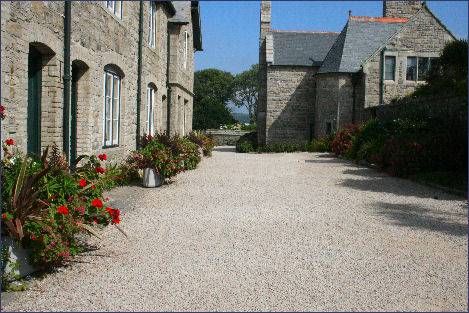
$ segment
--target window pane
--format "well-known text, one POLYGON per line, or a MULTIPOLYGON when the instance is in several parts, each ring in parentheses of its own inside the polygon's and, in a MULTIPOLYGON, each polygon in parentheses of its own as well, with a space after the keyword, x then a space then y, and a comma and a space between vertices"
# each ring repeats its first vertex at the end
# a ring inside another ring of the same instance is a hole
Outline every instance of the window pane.
POLYGON ((416 73, 417 67, 417 58, 415 57, 408 57, 407 59, 407 63, 406 80, 413 81, 417 80, 416 79, 417 71, 416 73))
POLYGON ((103 114, 104 116, 104 130, 105 134, 104 135, 106 143, 110 141, 111 119, 111 108, 112 94, 111 96, 112 88, 112 76, 106 72, 105 77, 106 77, 105 82, 105 105, 103 114))
POLYGON ((114 1, 107 1, 107 7, 113 11, 114 13, 114 1))
POLYGON ((119 116, 120 94, 120 79, 116 76, 114 76, 114 86, 113 90, 114 94, 112 110, 112 117, 113 121, 112 132, 112 138, 113 144, 118 144, 119 122, 119 116))
POLYGON ((418 60, 418 80, 421 81, 425 81, 428 76, 430 63, 428 58, 419 57, 418 60))
POLYGON ((385 80, 395 80, 395 62, 396 60, 394 56, 386 56, 385 59, 385 80))
POLYGON ((115 9, 114 13, 120 18, 121 17, 122 7, 122 1, 115 1, 115 9))

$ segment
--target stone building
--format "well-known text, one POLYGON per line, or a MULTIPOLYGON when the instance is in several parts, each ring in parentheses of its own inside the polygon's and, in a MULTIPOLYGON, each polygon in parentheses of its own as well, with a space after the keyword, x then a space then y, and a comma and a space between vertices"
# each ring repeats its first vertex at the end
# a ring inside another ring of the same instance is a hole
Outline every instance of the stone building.
POLYGON ((347 124, 361 122, 372 117, 377 106, 389 104, 392 99, 410 93, 420 84, 424 83, 434 58, 439 56, 445 44, 455 38, 422 1, 383 1, 383 17, 352 16, 350 11, 346 24, 340 33, 327 32, 281 31, 271 29, 271 1, 262 1, 261 6, 260 50, 259 58, 260 72, 260 88, 258 110, 258 140, 260 145, 282 142, 304 142, 327 135, 347 124))
POLYGON ((126 156, 128 151, 136 148, 138 136, 158 131, 185 134, 192 130, 192 114, 194 53, 202 49, 199 1, 71 1, 70 27, 69 33, 70 42, 69 57, 66 52, 67 24, 67 12, 65 2, 57 1, 1 2, 1 49, 2 89, 1 100, 7 111, 7 117, 2 124, 2 136, 14 138, 21 150, 37 155, 42 149, 55 143, 69 153, 71 159, 81 154, 106 153, 114 160, 119 160, 126 156), (69 72, 66 67, 68 57, 70 65, 69 72), (69 101, 64 101, 66 94, 70 95, 69 101), (70 81, 68 94, 66 80, 70 81))

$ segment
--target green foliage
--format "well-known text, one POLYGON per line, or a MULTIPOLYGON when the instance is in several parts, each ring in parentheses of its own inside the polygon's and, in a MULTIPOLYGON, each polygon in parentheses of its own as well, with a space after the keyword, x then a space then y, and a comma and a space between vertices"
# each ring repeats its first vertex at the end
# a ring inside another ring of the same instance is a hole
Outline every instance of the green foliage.
POLYGON ((242 142, 238 144, 240 145, 238 146, 237 144, 237 152, 242 153, 247 153, 254 152, 254 149, 251 143, 249 142, 242 142))
POLYGON ((245 153, 255 151, 257 150, 257 132, 254 131, 249 133, 245 134, 239 138, 236 144, 236 151, 240 153, 245 153))
POLYGON ((289 153, 301 151, 302 152, 308 151, 309 144, 285 143, 275 143, 277 144, 272 144, 263 146, 259 146, 257 150, 260 153, 285 153, 283 152, 289 153))
POLYGON ((194 72, 194 88, 193 125, 193 129, 204 129, 217 128, 221 125, 236 122, 226 104, 233 98, 234 90, 234 76, 230 73, 215 69, 206 69, 194 72))
POLYGON ((311 152, 331 152, 331 148, 333 137, 331 136, 330 136, 318 139, 313 139, 309 145, 308 146, 308 151, 311 152))
POLYGON ((194 131, 190 133, 187 137, 190 141, 198 145, 202 150, 205 157, 209 157, 212 155, 212 151, 215 145, 213 138, 201 132, 197 131, 194 131))
POLYGON ((126 162, 133 168, 140 169, 150 168, 155 169, 158 173, 166 178, 170 178, 185 170, 184 169, 183 161, 182 157, 173 152, 172 147, 167 143, 166 145, 159 140, 162 138, 153 137, 138 151, 133 151, 126 162))
POLYGON ((257 112, 257 108, 259 88, 259 68, 258 64, 256 64, 251 66, 249 70, 242 72, 236 75, 234 79, 234 92, 232 100, 234 104, 238 107, 245 107, 248 112, 251 125, 255 122, 257 112))
MULTIPOLYGON (((3 194, 2 213, 2 223, 6 228, 10 237, 17 239, 23 246, 31 249, 31 258, 34 263, 45 265, 54 265, 59 264, 77 254, 82 248, 75 238, 79 232, 95 233, 90 225, 101 225, 116 224, 120 223, 119 210, 105 208, 102 192, 106 184, 103 179, 105 171, 97 157, 82 157, 81 160, 86 160, 83 165, 71 171, 57 147, 53 148, 50 157, 47 157, 47 148, 41 159, 30 158, 23 155, 17 150, 10 151, 8 147, 4 145, 5 157, 3 161, 2 184, 7 187, 2 190, 3 194)), ((105 160, 107 155, 99 155, 101 159, 105 160)))

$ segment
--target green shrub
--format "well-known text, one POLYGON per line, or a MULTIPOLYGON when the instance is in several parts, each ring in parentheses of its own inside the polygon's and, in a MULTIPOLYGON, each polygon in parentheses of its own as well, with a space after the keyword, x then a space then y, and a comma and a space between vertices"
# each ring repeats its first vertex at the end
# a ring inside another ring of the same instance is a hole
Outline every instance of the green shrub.
POLYGON ((252 152, 250 151, 244 151, 245 148, 252 149, 252 151, 256 151, 257 149, 257 132, 251 132, 246 134, 245 134, 239 138, 236 144, 236 151, 241 153, 252 152), (247 147, 249 146, 250 148, 247 147))
POLYGON ((308 151, 313 152, 330 152, 331 150, 331 142, 328 137, 324 137, 326 138, 317 139, 313 139, 309 145, 308 147, 308 151))
POLYGON ((239 144, 239 148, 237 145, 237 152, 242 153, 249 153, 254 151, 254 149, 251 143, 246 141, 247 142, 242 142, 239 144))

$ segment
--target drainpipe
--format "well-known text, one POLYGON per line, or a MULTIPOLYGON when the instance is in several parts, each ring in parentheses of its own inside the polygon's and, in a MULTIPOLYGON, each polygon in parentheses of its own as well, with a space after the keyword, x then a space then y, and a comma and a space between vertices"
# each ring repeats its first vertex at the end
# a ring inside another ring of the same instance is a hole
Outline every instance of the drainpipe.
POLYGON ((355 124, 356 120, 356 88, 358 84, 359 80, 359 73, 353 73, 351 78, 352 80, 353 91, 352 98, 352 124, 355 124))
POLYGON ((384 62, 385 58, 384 57, 386 49, 387 48, 383 48, 383 50, 381 51, 381 55, 380 78, 380 90, 379 101, 379 105, 383 105, 384 103, 384 62))
POLYGON ((63 149, 67 159, 70 163, 74 160, 70 160, 70 99, 71 91, 70 89, 71 85, 70 56, 71 34, 71 0, 64 1, 64 71, 63 78, 64 82, 63 103, 63 149))
POLYGON ((137 71, 138 71, 137 76, 137 93, 136 108, 137 112, 136 130, 136 149, 140 149, 140 129, 141 107, 141 99, 142 85, 141 87, 142 81, 142 53, 143 47, 142 49, 143 39, 143 5, 144 5, 142 0, 140 0, 139 15, 139 27, 138 48, 137 71))
POLYGON ((171 118, 171 95, 172 93, 169 79, 170 71, 170 33, 169 31, 170 25, 168 22, 167 29, 167 60, 166 77, 167 97, 167 129, 166 133, 170 136, 171 118))

